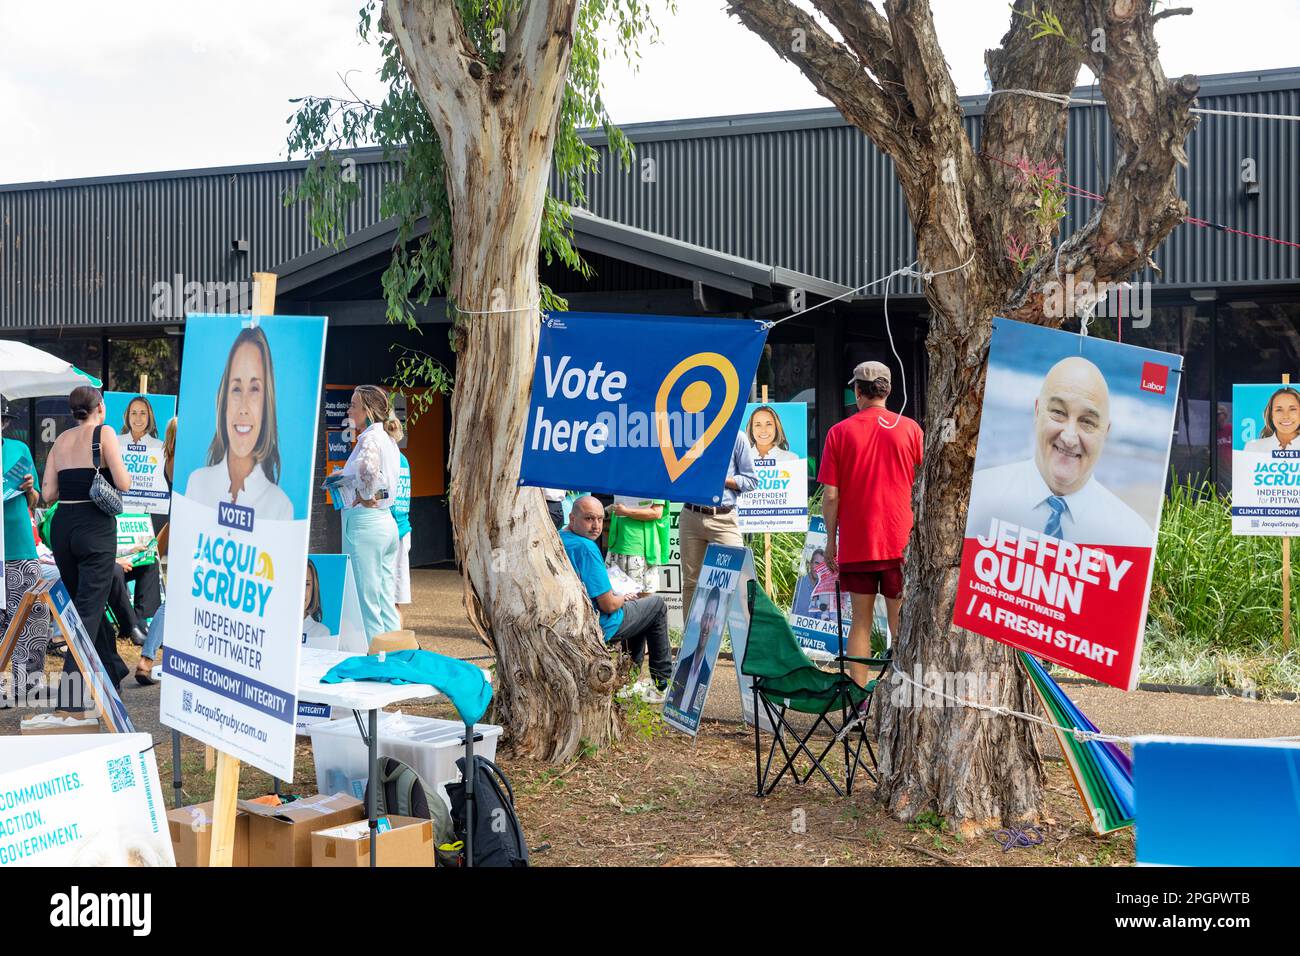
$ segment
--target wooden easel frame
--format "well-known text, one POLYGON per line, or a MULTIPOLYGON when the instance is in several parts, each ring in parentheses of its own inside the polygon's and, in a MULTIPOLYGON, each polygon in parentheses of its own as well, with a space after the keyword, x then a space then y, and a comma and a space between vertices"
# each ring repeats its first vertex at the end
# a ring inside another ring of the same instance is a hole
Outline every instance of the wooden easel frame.
POLYGON ((102 718, 112 733, 126 733, 135 732, 129 716, 83 625, 81 629, 69 627, 58 610, 51 592, 56 583, 43 578, 24 594, 0 641, 0 672, 7 667, 12 657, 19 635, 36 605, 43 602, 48 608, 52 625, 64 636, 67 652, 71 653, 94 702, 96 716, 102 718))

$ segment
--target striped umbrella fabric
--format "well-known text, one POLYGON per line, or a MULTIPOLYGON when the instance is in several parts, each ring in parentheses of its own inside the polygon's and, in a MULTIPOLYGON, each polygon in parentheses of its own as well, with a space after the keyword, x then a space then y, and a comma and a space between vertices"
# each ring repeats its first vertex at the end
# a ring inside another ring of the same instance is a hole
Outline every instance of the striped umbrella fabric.
MULTIPOLYGON (((1081 740, 1061 729, 1053 729, 1095 833, 1100 835, 1133 825, 1136 818, 1132 760, 1118 747, 1109 741, 1081 740)), ((1054 725, 1097 734, 1099 730, 1075 705, 1037 659, 1024 652, 1018 652, 1018 657, 1049 719, 1054 725)))

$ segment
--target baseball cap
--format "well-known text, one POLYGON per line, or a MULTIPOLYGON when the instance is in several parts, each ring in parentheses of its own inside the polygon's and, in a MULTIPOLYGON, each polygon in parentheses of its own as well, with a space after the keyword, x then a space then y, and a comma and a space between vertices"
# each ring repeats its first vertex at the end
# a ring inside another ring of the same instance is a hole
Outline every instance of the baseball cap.
POLYGON ((892 384, 890 369, 883 363, 874 361, 862 362, 855 367, 853 375, 848 384, 852 386, 855 381, 870 382, 883 378, 888 383, 892 384))

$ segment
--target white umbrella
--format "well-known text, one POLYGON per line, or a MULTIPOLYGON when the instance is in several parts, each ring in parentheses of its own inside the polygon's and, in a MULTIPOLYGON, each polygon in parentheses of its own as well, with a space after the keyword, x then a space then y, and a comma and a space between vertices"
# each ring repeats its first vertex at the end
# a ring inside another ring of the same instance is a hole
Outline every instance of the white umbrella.
POLYGON ((68 394, 75 388, 82 385, 103 386, 100 380, 51 354, 21 342, 0 340, 0 395, 9 400, 68 394))

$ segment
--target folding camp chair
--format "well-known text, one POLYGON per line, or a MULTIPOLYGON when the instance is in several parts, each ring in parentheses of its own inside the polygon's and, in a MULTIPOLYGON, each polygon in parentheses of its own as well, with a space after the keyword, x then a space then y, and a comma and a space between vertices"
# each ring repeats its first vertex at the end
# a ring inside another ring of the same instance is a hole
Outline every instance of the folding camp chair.
MULTIPOLYGON (((839 796, 850 795, 859 766, 875 781, 876 758, 865 732, 873 694, 889 664, 889 658, 859 658, 845 655, 842 625, 836 671, 821 670, 801 649, 786 618, 754 581, 747 582, 751 624, 740 671, 754 681, 756 797, 769 795, 787 771, 801 785, 819 771, 839 796), (845 671, 847 662, 882 667, 879 676, 860 688, 845 671), (838 743, 842 746, 844 762, 844 790, 833 780, 824 763, 838 743), (762 756, 760 713, 765 713, 775 731, 765 763, 762 756), (791 711, 813 715, 812 727, 801 733, 788 722, 786 714, 791 711), (813 742, 814 734, 823 727, 831 733, 829 743, 813 742), (811 765, 802 776, 794 761, 802 754, 811 765), (785 759, 773 775, 775 758, 778 748, 785 759), (864 747, 871 766, 861 760, 864 747)), ((837 588, 837 616, 841 599, 837 588)))

